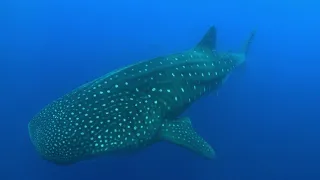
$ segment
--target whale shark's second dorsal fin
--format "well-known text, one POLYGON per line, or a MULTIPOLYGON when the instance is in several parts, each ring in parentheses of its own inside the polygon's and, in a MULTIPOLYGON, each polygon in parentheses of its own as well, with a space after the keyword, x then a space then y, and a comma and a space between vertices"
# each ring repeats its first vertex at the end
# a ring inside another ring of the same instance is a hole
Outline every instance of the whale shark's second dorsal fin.
POLYGON ((211 26, 209 29, 198 44, 197 43, 196 49, 205 49, 212 50, 216 49, 216 30, 215 26, 211 26))

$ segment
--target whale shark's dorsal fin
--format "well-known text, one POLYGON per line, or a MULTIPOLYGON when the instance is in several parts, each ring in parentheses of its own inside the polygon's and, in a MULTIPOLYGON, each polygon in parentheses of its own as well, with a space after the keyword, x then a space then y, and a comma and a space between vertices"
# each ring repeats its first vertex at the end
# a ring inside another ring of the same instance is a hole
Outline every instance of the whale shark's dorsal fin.
POLYGON ((211 26, 209 29, 198 44, 197 43, 196 49, 202 49, 215 50, 216 48, 216 30, 215 26, 211 26))

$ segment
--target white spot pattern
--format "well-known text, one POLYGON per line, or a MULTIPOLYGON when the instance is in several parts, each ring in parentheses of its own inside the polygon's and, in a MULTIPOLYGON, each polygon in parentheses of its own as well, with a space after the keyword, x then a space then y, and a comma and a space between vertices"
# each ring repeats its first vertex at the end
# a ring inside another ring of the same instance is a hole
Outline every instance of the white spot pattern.
POLYGON ((211 53, 199 51, 190 51, 179 54, 172 55, 165 58, 157 58, 117 70, 84 85, 50 104, 37 114, 29 124, 29 131, 32 141, 40 153, 46 158, 57 163, 70 163, 97 154, 124 149, 130 149, 148 145, 153 139, 163 122, 163 117, 170 117, 174 118, 181 114, 189 105, 203 95, 220 86, 225 77, 236 67, 237 61, 229 54, 220 55, 215 52, 211 53))

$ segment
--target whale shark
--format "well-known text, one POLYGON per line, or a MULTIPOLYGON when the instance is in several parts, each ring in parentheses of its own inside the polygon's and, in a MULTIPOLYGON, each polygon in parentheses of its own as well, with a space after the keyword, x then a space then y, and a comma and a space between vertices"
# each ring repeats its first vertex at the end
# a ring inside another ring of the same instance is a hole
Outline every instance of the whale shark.
POLYGON ((72 164, 99 156, 124 152, 131 152, 144 149, 152 144, 164 141, 170 142, 190 150, 207 159, 213 159, 216 153, 210 144, 195 131, 189 118, 179 116, 189 107, 200 98, 217 90, 234 70, 246 61, 247 52, 254 36, 253 32, 242 48, 238 53, 216 51, 216 28, 211 26, 196 46, 188 50, 139 62, 113 71, 78 87, 47 105, 36 114, 28 123, 28 130, 31 142, 42 158, 58 165, 67 165, 72 164))

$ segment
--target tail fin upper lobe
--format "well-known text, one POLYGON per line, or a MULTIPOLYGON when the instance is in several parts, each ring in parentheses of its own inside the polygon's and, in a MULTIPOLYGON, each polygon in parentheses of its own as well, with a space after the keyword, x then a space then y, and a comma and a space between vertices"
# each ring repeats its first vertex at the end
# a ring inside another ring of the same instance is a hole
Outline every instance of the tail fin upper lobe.
POLYGON ((248 51, 250 47, 250 45, 251 45, 256 33, 256 30, 255 30, 253 31, 252 31, 248 39, 244 45, 242 51, 243 53, 244 51, 244 55, 247 55, 248 51))

